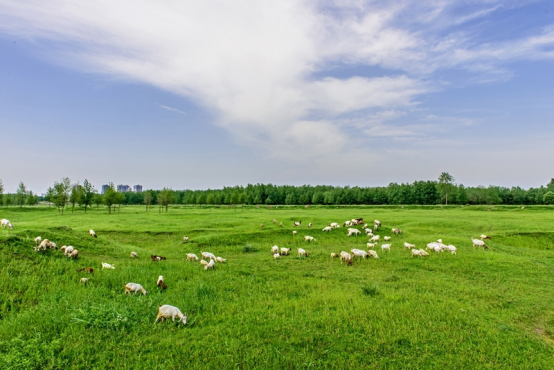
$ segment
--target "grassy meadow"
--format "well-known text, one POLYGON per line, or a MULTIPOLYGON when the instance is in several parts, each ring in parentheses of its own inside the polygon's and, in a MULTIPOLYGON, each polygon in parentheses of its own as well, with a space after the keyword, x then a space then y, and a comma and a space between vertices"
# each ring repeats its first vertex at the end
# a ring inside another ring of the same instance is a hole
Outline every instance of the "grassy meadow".
POLYGON ((321 368, 402 368, 425 369, 464 368, 505 368, 538 369, 554 368, 554 213, 551 207, 361 207, 334 207, 210 208, 172 207, 167 214, 130 205, 110 215, 105 209, 59 213, 53 208, 0 208, 0 218, 9 218, 15 229, 0 229, 0 369, 131 369, 218 368, 272 369, 321 368), (367 237, 347 237, 344 227, 323 234, 324 225, 360 217, 371 223, 378 218, 384 226, 375 234, 392 236, 392 250, 389 254, 376 248, 380 258, 344 265, 329 255, 353 248, 366 249, 367 237), (458 248, 458 255, 430 253, 429 258, 414 258, 401 245, 406 241, 421 247, 440 238, 458 248), (33 252, 34 238, 39 235, 61 245, 72 245, 80 251, 78 260, 65 259, 60 249, 42 254, 33 252), (189 324, 153 323, 160 304, 175 305, 188 315, 189 324), (208 251, 228 260, 207 272, 198 262, 186 262, 186 253, 208 251), (130 281, 144 285, 149 295, 124 295, 124 285, 130 281), (489 250, 474 250, 469 237, 490 234, 489 250), (272 245, 292 248, 291 256, 275 261, 269 252, 272 245), (157 275, 163 275, 168 288, 160 292, 156 287, 157 275), (94 276, 77 272, 80 267, 94 266, 94 276), (296 257, 298 246, 307 249, 309 258, 296 257), (166 261, 151 262, 151 253, 168 257, 166 261), (101 261, 116 265, 116 270, 101 270, 101 261), (403 235, 391 235, 391 227, 401 227, 403 235), (304 242, 304 234, 318 239, 310 244, 304 242), (79 283, 80 277, 91 277, 88 286, 79 283), (98 232, 97 240, 87 235, 90 228, 98 232), (131 251, 138 252, 139 259, 128 258, 131 251), (284 228, 272 223, 274 218, 284 223, 284 228), (300 228, 293 228, 292 222, 302 220, 300 228), (190 238, 190 243, 183 244, 183 235, 190 238))

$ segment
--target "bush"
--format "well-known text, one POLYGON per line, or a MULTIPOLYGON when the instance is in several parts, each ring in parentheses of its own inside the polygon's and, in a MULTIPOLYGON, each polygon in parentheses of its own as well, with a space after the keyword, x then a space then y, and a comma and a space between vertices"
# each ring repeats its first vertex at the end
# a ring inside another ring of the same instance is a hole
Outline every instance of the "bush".
POLYGON ((543 196, 543 203, 549 205, 554 204, 554 192, 550 191, 543 196))

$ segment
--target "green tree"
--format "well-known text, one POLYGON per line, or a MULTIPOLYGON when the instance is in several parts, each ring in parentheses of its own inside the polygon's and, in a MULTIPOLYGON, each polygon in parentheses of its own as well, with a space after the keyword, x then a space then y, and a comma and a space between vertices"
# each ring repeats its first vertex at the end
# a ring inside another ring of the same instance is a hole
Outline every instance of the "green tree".
POLYGON ((238 191, 234 190, 230 197, 230 204, 233 204, 235 207, 235 212, 236 210, 236 204, 238 203, 240 194, 239 196, 239 194, 238 191))
POLYGON ((1 179, 0 180, 0 205, 2 205, 3 204, 4 186, 1 179))
POLYGON ((146 205, 146 211, 148 211, 152 201, 152 194, 150 190, 148 190, 144 192, 143 197, 144 204, 146 205))
POLYGON ((89 207, 93 204, 94 200, 94 198, 97 192, 93 185, 86 179, 85 179, 81 188, 80 198, 79 202, 85 207, 85 214, 87 210, 87 207, 89 207))
MULTIPOLYGON (((117 204, 118 213, 120 212, 120 208, 122 203, 124 202, 126 198, 125 197, 125 193, 121 192, 117 192, 116 194, 115 201, 116 206, 117 204)), ((114 212, 115 210, 115 205, 114 207, 114 212)))
POLYGON ((22 181, 20 181, 17 191, 16 196, 16 204, 20 205, 21 208, 25 203, 27 196, 27 191, 26 187, 22 181))
POLYGON ((29 194, 27 197, 26 204, 30 206, 33 206, 37 204, 38 202, 38 198, 31 190, 29 194))
POLYGON ((4 205, 8 206, 8 207, 13 203, 13 199, 10 193, 4 195, 4 205))
POLYGON ((93 203, 97 206, 97 210, 98 210, 100 203, 101 205, 104 201, 103 200, 103 195, 99 194, 95 194, 93 198, 93 203))
POLYGON ((109 213, 111 213, 113 205, 117 204, 118 196, 117 197, 117 192, 113 183, 110 183, 103 196, 103 201, 104 203, 108 208, 109 213))
POLYGON ((214 204, 214 199, 215 197, 213 193, 210 193, 207 195, 206 202, 209 206, 210 205, 214 204))
POLYGON ((69 198, 70 186, 70 180, 68 177, 64 177, 58 182, 54 183, 52 198, 52 202, 58 207, 58 212, 61 208, 62 215, 64 212, 64 210, 69 198))
POLYGON ((550 191, 548 191, 548 192, 544 194, 543 199, 543 203, 549 205, 550 205, 554 204, 554 192, 550 191))
POLYGON ((168 211, 168 207, 174 200, 173 192, 172 190, 167 188, 163 188, 161 192, 159 193, 158 198, 158 203, 162 209, 164 206, 167 213, 168 211))
POLYGON ((75 204, 78 202, 81 197, 81 186, 78 184, 73 185, 71 188, 69 199, 70 204, 71 202, 72 208, 72 213, 74 213, 75 204))
POLYGON ((438 185, 437 185, 439 189, 445 196, 446 201, 446 205, 448 205, 448 194, 451 192, 454 185, 454 181, 455 181, 454 177, 447 172, 442 172, 438 179, 438 185))

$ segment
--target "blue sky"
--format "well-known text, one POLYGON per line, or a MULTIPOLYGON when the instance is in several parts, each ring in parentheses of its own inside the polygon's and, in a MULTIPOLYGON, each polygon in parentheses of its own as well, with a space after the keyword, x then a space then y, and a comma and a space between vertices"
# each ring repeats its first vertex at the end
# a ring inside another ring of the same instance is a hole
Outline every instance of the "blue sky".
POLYGON ((548 165, 554 153, 554 3, 550 1, 285 1, 275 2, 253 1, 150 2, 146 1, 21 1, 0 0, 0 144, 5 159, 0 162, 0 176, 8 191, 14 191, 20 180, 39 193, 64 175, 81 182, 86 178, 98 187, 103 183, 143 184, 146 188, 202 188, 261 182, 374 186, 436 178, 441 171, 448 171, 466 185, 540 186, 554 176, 548 165))

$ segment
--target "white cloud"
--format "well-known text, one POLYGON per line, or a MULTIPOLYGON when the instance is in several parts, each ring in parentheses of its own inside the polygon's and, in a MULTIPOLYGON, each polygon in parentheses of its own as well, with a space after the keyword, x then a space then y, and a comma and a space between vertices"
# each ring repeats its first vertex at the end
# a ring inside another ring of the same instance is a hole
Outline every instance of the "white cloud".
POLYGON ((170 107, 165 105, 157 104, 160 108, 173 112, 178 113, 183 115, 187 115, 187 113, 178 109, 170 107))

